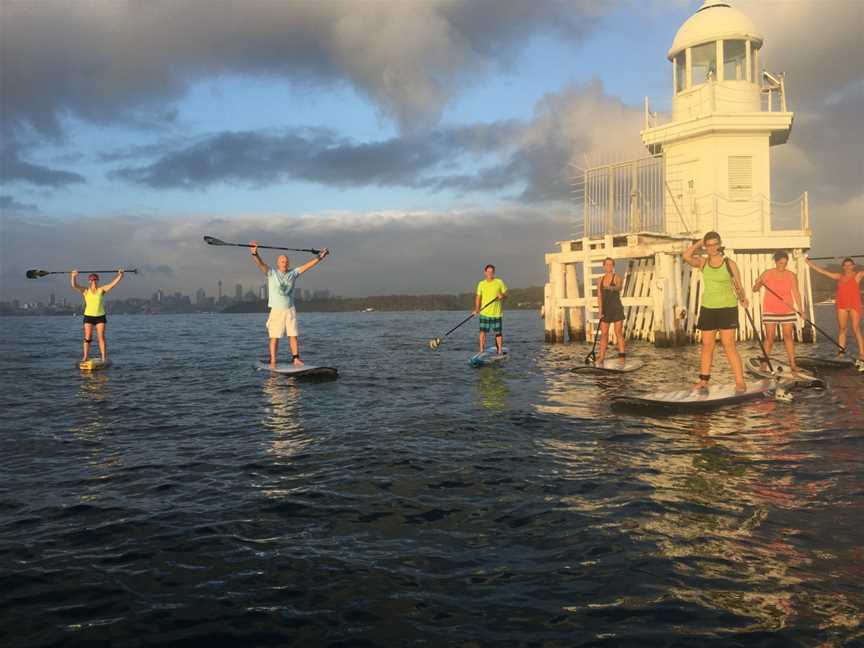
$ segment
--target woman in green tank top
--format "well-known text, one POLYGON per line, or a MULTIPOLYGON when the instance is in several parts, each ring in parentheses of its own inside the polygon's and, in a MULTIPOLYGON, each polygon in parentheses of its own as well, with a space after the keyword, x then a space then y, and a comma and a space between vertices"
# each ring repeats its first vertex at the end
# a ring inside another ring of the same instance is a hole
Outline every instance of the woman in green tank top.
POLYGON ((716 232, 708 232, 703 239, 692 244, 682 255, 686 263, 702 271, 701 291, 702 295, 700 312, 697 328, 702 331, 702 344, 699 380, 694 387, 706 390, 710 377, 717 334, 719 330, 721 344, 735 376, 736 390, 746 390, 742 362, 735 345, 735 337, 738 326, 738 302, 748 309, 749 304, 741 283, 739 270, 732 260, 725 258, 720 235, 716 232), (707 253, 707 257, 693 256, 703 248, 707 253))

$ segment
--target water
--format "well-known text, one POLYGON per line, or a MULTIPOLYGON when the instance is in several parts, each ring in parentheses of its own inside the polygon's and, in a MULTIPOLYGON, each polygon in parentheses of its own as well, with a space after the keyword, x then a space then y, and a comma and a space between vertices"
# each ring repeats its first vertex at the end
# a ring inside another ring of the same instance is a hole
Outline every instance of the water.
MULTIPOLYGON (((635 343, 631 351, 651 361, 646 371, 616 377, 573 375, 566 370, 585 356, 587 345, 545 346, 536 312, 510 312, 504 324, 513 359, 503 369, 468 369, 474 343, 474 322, 453 334, 435 353, 424 344, 460 320, 461 313, 375 313, 301 314, 302 352, 307 361, 340 366, 339 381, 306 384, 252 370, 266 345, 263 315, 113 316, 108 325, 114 368, 86 376, 74 369, 81 338, 78 318, 4 318, 2 340, 0 519, 0 643, 5 646, 149 645, 248 645, 841 646, 862 645, 864 612, 862 377, 849 371, 829 373, 829 390, 800 393, 793 405, 766 400, 709 414, 649 418, 611 414, 608 399, 628 389, 683 385, 695 380, 697 348, 663 350, 635 343)), ((713 380, 730 376, 721 358, 713 380)), ((831 327, 831 310, 824 310, 819 323, 831 327)))

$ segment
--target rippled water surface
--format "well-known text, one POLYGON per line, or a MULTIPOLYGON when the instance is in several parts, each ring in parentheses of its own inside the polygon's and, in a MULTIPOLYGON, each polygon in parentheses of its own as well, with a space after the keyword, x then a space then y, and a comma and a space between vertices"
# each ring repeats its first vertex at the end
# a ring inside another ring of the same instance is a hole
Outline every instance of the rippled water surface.
MULTIPOLYGON (((297 382, 251 369, 266 347, 264 315, 113 316, 108 325, 114 368, 87 376, 74 368, 81 337, 78 318, 2 318, 2 460, 0 478, 0 644, 6 646, 147 645, 238 645, 853 646, 864 642, 864 422, 864 377, 849 371, 828 373, 829 389, 799 393, 792 405, 766 400, 709 414, 651 417, 611 413, 608 399, 621 393, 687 385, 696 377, 697 348, 662 350, 636 343, 631 350, 651 362, 643 371, 620 377, 575 375, 567 370, 585 356, 587 345, 544 346, 541 322, 533 312, 507 313, 505 331, 514 357, 502 368, 474 370, 466 365, 475 345, 473 323, 456 332, 434 353, 424 343, 459 321, 461 313, 300 314, 304 359, 340 367, 337 382, 297 382)), ((831 310, 820 312, 820 323, 831 327, 831 310)), ((721 359, 713 380, 729 375, 721 359)))

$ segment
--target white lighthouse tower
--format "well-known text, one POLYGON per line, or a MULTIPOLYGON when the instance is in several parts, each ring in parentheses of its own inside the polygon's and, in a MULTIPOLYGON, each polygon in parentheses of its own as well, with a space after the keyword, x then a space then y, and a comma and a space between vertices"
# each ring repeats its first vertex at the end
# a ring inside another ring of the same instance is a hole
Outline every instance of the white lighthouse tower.
MULTIPOLYGON (((698 316, 700 275, 681 262, 681 253, 691 241, 714 229, 722 235, 727 254, 738 262, 745 285, 752 285, 761 272, 773 266, 772 253, 782 248, 791 254, 790 269, 798 274, 800 291, 812 321, 812 293, 808 273, 800 254, 811 246, 808 194, 785 203, 771 198, 770 148, 789 140, 794 115, 787 109, 784 76, 761 69, 760 60, 764 39, 752 20, 726 0, 707 0, 679 29, 666 56, 671 63, 672 112, 662 117, 650 111, 646 97, 642 138, 651 156, 584 169, 575 184, 582 204, 581 224, 582 238, 559 242, 562 251, 545 255, 550 274, 545 293, 546 341, 590 338, 596 321, 596 280, 603 257, 628 261, 622 300, 627 311, 624 334, 665 345, 699 337, 694 325, 698 316)), ((740 336, 749 338, 756 334, 742 312, 740 336)), ((812 340, 812 331, 799 327, 798 336, 812 340)), ((753 300, 757 323, 761 314, 759 300, 753 300)))
POLYGON ((792 126, 793 115, 786 107, 783 77, 761 72, 758 60, 763 38, 751 20, 728 2, 708 0, 679 30, 667 55, 670 60, 673 98, 671 122, 656 126, 652 118, 640 135, 651 153, 663 153, 665 179, 674 190, 667 193, 664 213, 668 233, 718 230, 730 244, 744 236, 771 233, 770 146, 786 143, 792 126))

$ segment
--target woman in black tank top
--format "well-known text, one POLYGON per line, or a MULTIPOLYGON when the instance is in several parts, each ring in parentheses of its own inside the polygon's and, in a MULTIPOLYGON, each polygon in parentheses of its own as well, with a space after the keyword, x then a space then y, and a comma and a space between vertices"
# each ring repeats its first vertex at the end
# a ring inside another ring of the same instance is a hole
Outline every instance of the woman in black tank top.
POLYGON ((610 324, 614 324, 619 352, 617 357, 621 358, 625 357, 625 345, 623 331, 623 322, 625 318, 623 306, 620 295, 623 287, 623 279, 614 272, 615 268, 614 260, 607 257, 603 263, 605 274, 599 279, 597 288, 598 296, 598 305, 600 321, 600 349, 595 364, 602 364, 605 360, 609 337, 610 324))

